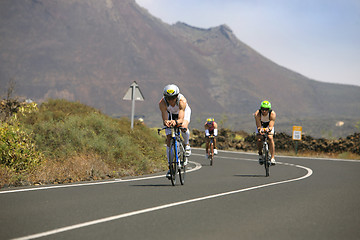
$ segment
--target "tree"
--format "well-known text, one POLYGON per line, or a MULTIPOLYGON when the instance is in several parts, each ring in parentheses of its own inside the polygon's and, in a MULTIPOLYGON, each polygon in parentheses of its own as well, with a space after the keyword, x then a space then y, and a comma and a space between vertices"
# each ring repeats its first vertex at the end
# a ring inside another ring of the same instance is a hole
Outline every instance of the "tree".
POLYGON ((6 94, 6 98, 0 101, 0 120, 5 122, 15 113, 16 113, 21 105, 21 104, 17 98, 13 97, 15 90, 16 83, 14 79, 12 77, 9 82, 6 94))

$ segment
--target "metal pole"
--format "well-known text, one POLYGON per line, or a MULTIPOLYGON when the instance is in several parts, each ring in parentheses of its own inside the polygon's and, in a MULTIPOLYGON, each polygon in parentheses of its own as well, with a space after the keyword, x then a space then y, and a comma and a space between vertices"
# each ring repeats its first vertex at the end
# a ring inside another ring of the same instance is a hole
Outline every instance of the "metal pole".
POLYGON ((131 121, 131 129, 133 129, 134 124, 134 120, 135 104, 135 95, 134 97, 135 93, 135 86, 131 86, 132 88, 132 106, 131 121))

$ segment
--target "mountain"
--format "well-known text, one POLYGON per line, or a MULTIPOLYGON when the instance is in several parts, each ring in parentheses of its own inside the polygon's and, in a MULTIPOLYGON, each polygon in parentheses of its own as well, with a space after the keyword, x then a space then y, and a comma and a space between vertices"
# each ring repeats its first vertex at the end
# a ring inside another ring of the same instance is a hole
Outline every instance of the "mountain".
POLYGON ((309 79, 304 76, 276 64, 237 39, 230 27, 223 25, 207 29, 197 28, 181 22, 171 25, 166 24, 136 4, 135 0, 59 0, 55 1, 35 0, 1 0, 0 5, 0 79, 0 95, 4 93, 9 79, 15 79, 17 86, 17 94, 40 102, 50 98, 64 98, 68 100, 77 101, 93 106, 112 116, 129 116, 131 111, 131 103, 122 99, 132 82, 136 80, 145 98, 145 102, 136 102, 136 115, 144 117, 146 123, 152 126, 160 126, 161 120, 157 104, 161 97, 163 87, 169 83, 176 83, 187 98, 192 109, 192 121, 191 126, 200 128, 206 117, 213 116, 225 126, 235 129, 242 129, 249 132, 253 130, 254 121, 252 115, 263 99, 269 99, 278 115, 277 130, 288 129, 290 125, 303 124, 303 128, 314 135, 318 134, 322 131, 336 131, 331 128, 338 121, 346 119, 345 124, 347 131, 355 132, 355 124, 360 118, 360 87, 347 85, 325 83, 309 79), (314 119, 323 124, 314 129, 314 119))

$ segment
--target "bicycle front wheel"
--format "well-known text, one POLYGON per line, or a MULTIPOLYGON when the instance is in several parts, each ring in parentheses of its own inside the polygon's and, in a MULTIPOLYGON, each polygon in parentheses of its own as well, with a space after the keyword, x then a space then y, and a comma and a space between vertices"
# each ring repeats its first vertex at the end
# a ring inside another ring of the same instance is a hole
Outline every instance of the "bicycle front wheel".
POLYGON ((169 168, 171 176, 170 180, 171 180, 172 185, 175 186, 176 184, 176 179, 177 171, 176 154, 177 154, 176 147, 174 141, 172 141, 170 149, 172 151, 171 158, 169 164, 169 168))

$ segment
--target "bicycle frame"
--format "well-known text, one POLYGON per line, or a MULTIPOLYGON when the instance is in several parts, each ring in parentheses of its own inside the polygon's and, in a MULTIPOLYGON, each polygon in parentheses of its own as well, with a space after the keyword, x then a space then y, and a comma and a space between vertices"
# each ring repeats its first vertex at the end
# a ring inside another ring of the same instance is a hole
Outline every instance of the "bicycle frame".
POLYGON ((180 135, 180 131, 181 127, 165 127, 161 129, 158 129, 158 133, 162 130, 167 129, 167 128, 171 129, 171 134, 170 151, 174 153, 173 154, 172 156, 170 152, 170 158, 172 159, 168 159, 170 173, 171 175, 170 181, 171 180, 173 186, 175 186, 176 182, 176 176, 178 172, 179 176, 179 177, 181 185, 183 185, 185 180, 185 178, 186 166, 184 165, 185 159, 185 151, 180 135))
POLYGON ((264 136, 262 150, 262 156, 264 163, 265 170, 266 176, 267 178, 269 175, 269 168, 271 165, 269 153, 268 135, 269 134, 265 131, 263 135, 264 136))
POLYGON ((210 136, 209 137, 209 141, 210 139, 209 146, 209 153, 208 157, 210 161, 210 166, 214 165, 213 164, 214 156, 214 136, 212 135, 210 136))

